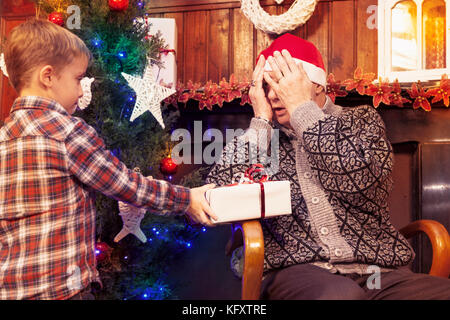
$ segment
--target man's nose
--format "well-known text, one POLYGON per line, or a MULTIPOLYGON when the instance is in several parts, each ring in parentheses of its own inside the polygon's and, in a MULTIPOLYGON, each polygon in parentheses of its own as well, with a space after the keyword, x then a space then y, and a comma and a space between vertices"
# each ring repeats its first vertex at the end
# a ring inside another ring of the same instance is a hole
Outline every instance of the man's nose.
POLYGON ((276 94, 272 88, 269 88, 267 95, 267 98, 272 101, 276 100, 278 99, 276 94))

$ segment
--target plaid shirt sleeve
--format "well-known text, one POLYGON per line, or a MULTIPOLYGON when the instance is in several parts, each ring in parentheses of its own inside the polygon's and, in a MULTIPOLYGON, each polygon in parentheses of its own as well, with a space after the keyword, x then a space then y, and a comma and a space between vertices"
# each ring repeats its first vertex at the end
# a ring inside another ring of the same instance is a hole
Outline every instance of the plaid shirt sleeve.
POLYGON ((98 136, 94 128, 88 125, 81 119, 77 119, 78 122, 67 137, 65 143, 69 160, 69 169, 81 182, 102 193, 119 201, 123 201, 131 204, 137 207, 145 207, 152 212, 161 214, 170 212, 179 213, 186 211, 190 203, 190 189, 185 187, 173 185, 165 181, 161 180, 148 179, 140 174, 129 169, 105 147, 103 140, 98 136))

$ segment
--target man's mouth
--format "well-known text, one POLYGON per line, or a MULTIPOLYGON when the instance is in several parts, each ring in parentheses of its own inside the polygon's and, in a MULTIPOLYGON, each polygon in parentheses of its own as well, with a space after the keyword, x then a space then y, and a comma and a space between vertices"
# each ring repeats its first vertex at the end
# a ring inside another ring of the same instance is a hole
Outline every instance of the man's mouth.
POLYGON ((273 111, 276 113, 281 113, 285 111, 286 111, 286 109, 282 107, 275 107, 277 108, 273 108, 273 111))

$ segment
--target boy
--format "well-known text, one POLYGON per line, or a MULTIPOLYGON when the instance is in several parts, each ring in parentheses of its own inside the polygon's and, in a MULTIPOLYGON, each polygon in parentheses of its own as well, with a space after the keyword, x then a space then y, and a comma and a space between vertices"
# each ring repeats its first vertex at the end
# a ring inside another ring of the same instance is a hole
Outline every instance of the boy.
POLYGON ((82 40, 67 30, 48 21, 33 19, 18 26, 11 31, 5 51, 5 60, 11 84, 19 94, 0 132, 0 299, 67 299, 79 294, 93 282, 99 282, 94 252, 95 240, 95 212, 93 192, 95 190, 115 199, 126 202, 138 207, 145 207, 154 213, 185 212, 195 221, 211 226, 209 217, 216 218, 205 199, 204 194, 214 184, 192 189, 172 185, 164 181, 148 179, 129 169, 108 151, 94 129, 79 118, 71 116, 76 109, 78 100, 82 95, 80 80, 84 77, 91 54, 82 40))

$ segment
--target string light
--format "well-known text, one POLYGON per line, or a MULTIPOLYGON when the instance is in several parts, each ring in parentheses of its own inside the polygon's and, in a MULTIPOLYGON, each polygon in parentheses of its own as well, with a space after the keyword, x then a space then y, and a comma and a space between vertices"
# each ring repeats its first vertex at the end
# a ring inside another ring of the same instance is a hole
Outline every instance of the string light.
POLYGON ((123 59, 127 58, 127 53, 125 51, 121 51, 117 53, 118 57, 123 59))
POLYGON ((100 39, 95 39, 92 41, 94 46, 97 48, 99 48, 101 46, 102 42, 100 39))
MULTIPOLYGON (((148 300, 161 300, 169 297, 171 293, 166 284, 162 283, 161 279, 153 283, 153 285, 142 290, 143 288, 134 290, 131 294, 123 298, 123 300, 131 300, 135 299, 148 300)), ((193 243, 190 241, 186 241, 182 239, 177 239, 177 237, 170 232, 169 228, 165 227, 164 225, 156 224, 157 225, 147 226, 146 230, 155 236, 148 238, 147 243, 152 244, 154 241, 154 239, 161 241, 172 242, 177 244, 181 246, 181 248, 189 249, 193 249, 193 243)), ((188 224, 186 224, 185 229, 190 232, 192 230, 196 230, 203 233, 207 231, 207 228, 203 226, 199 229, 188 224)), ((124 256, 124 260, 128 260, 128 256, 124 256)))

